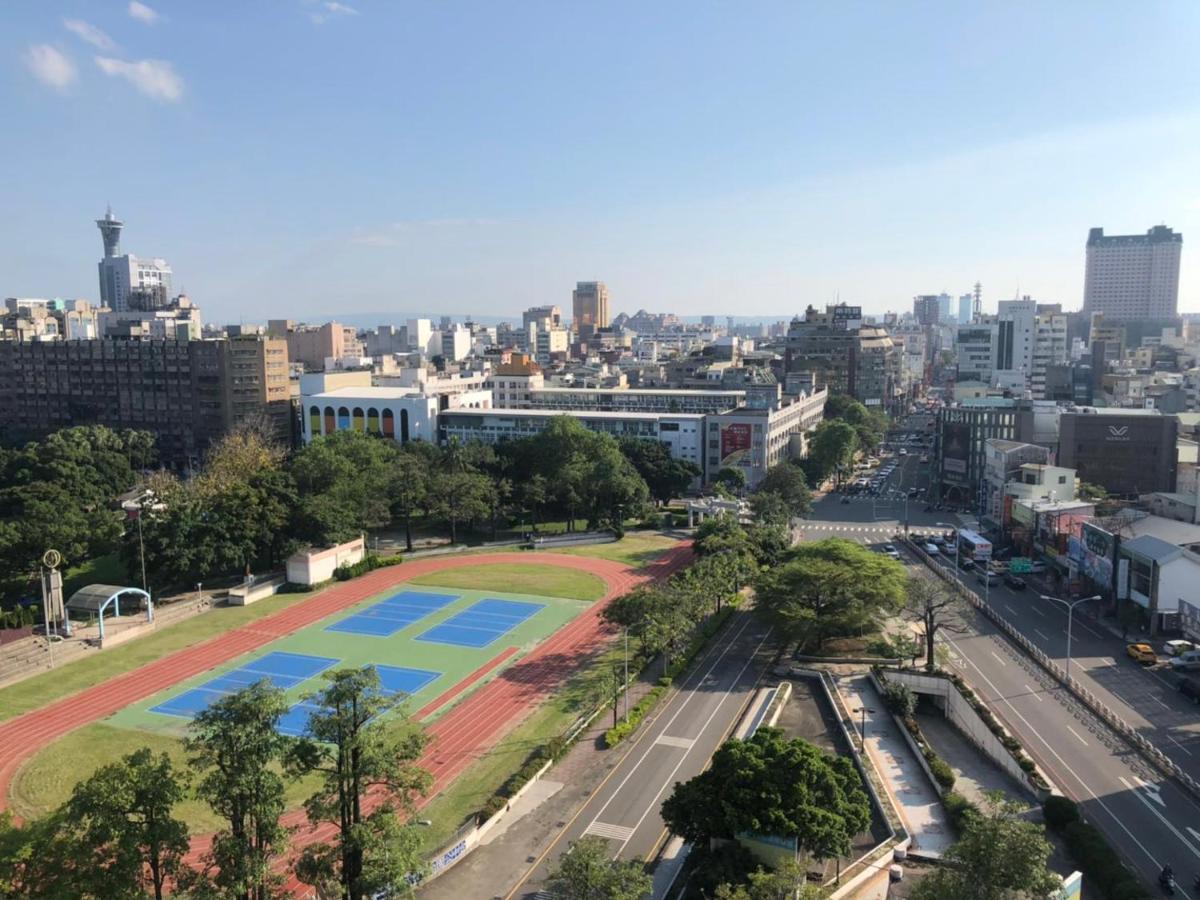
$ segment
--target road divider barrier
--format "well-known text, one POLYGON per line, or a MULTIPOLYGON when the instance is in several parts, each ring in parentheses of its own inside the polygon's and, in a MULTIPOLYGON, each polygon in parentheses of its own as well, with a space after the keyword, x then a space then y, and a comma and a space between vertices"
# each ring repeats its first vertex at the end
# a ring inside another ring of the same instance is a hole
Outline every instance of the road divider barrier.
POLYGON ((903 541, 914 555, 961 596, 990 620, 1092 713, 1122 737, 1162 774, 1174 779, 1193 796, 1200 799, 1200 782, 1193 778, 1129 724, 1105 703, 1075 679, 1066 677, 1066 671, 1006 620, 996 609, 963 585, 925 552, 917 542, 896 534, 896 541, 903 541))

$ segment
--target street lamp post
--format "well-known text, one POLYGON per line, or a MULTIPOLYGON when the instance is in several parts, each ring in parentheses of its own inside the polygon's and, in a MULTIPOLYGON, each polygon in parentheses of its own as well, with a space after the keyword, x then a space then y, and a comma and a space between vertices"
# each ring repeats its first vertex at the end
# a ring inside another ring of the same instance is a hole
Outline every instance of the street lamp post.
POLYGON ((861 737, 865 748, 866 726, 866 717, 868 713, 873 714, 876 712, 874 708, 860 707, 854 711, 861 714, 861 724, 860 729, 861 737))
POLYGON ((1068 608, 1067 644, 1065 672, 1065 678, 1068 685, 1071 681, 1070 671, 1071 665, 1071 654, 1073 611, 1076 606, 1086 602, 1101 599, 1099 594, 1071 601, 1047 595, 1040 595, 1041 600, 1048 600, 1060 603, 1068 608))
POLYGON ((628 664, 629 660, 628 647, 628 627, 624 627, 624 719, 628 721, 628 705, 629 677, 628 664))

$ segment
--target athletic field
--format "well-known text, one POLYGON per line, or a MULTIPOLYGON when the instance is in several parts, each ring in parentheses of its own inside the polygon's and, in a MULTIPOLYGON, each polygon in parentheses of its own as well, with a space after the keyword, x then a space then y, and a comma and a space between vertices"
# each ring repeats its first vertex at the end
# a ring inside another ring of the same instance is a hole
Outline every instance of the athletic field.
POLYGON ((221 696, 263 679, 284 690, 290 707, 281 724, 281 732, 303 735, 311 707, 303 699, 326 684, 324 676, 338 669, 375 665, 384 690, 403 695, 408 712, 426 721, 436 718, 471 688, 550 635, 592 604, 581 600, 402 583, 314 623, 118 711, 106 721, 115 726, 183 736, 193 715, 221 696))

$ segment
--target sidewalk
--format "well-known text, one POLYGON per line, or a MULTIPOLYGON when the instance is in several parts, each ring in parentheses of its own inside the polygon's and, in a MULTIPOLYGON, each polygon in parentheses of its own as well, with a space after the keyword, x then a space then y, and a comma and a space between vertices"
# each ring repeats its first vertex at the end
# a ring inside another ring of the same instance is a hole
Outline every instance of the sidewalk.
POLYGON ((954 834, 938 795, 880 696, 866 675, 837 677, 838 690, 860 728, 863 720, 860 710, 866 707, 866 754, 882 780, 912 838, 911 853, 924 857, 939 858, 954 841, 954 834))

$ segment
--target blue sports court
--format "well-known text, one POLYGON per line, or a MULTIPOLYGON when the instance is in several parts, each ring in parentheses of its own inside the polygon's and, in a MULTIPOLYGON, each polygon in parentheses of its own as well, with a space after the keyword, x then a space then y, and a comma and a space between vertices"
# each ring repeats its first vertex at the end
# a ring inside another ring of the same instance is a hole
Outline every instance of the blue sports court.
POLYGON ((485 647, 530 618, 543 608, 545 604, 488 598, 477 602, 466 609, 419 635, 416 640, 425 642, 440 643, 473 648, 485 647))
POLYGON ((231 671, 224 673, 197 687, 184 692, 154 707, 149 711, 172 716, 191 718, 221 697, 232 693, 265 679, 276 687, 287 690, 326 670, 337 663, 339 659, 284 652, 272 652, 231 671))
MULTIPOLYGON (((403 694, 409 696, 413 695, 439 677, 442 673, 433 671, 381 665, 375 665, 381 684, 381 692, 387 695, 403 694)), ((306 701, 300 701, 292 706, 281 718, 278 728, 280 733, 295 737, 306 736, 309 715, 320 710, 319 704, 306 701)))
POLYGON ((457 600, 459 595, 410 591, 402 591, 325 628, 326 631, 347 633, 379 637, 387 637, 457 600))

